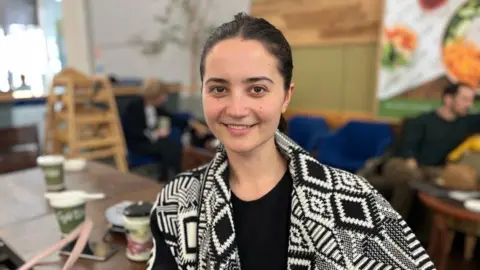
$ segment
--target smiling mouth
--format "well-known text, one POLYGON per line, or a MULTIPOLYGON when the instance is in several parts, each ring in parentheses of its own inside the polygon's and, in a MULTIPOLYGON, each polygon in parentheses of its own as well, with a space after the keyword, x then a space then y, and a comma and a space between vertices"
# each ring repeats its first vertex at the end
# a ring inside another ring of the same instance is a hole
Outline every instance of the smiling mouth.
POLYGON ((237 130, 241 130, 250 128, 256 125, 257 124, 251 125, 245 125, 231 124, 227 124, 223 123, 223 125, 229 128, 237 130))

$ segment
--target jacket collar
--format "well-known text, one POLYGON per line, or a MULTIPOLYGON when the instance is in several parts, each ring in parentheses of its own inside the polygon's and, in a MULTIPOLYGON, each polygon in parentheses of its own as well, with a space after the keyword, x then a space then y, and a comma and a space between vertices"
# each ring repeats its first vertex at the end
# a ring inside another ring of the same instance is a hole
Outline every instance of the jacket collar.
MULTIPOLYGON (((199 258, 209 258, 210 261, 206 261, 200 260, 198 269, 210 269, 210 267, 227 266, 240 266, 237 248, 235 241, 235 230, 233 221, 232 208, 230 201, 231 195, 231 191, 229 187, 227 171, 228 167, 227 155, 224 147, 220 145, 214 158, 207 168, 202 182, 202 186, 200 194, 198 238, 198 252, 199 258)), ((304 226, 293 226, 303 220, 303 215, 302 207, 297 196, 296 190, 304 177, 299 176, 308 174, 306 160, 310 159, 316 162, 308 153, 281 132, 277 131, 274 136, 277 147, 289 162, 289 171, 293 180, 291 215, 291 223, 289 237, 289 242, 299 242, 302 237, 306 233, 298 230, 304 226)), ((289 245, 288 255, 289 254, 288 262, 302 260, 311 261, 314 253, 313 245, 305 245, 301 251, 297 250, 289 250, 294 246, 298 247, 298 245, 289 245), (301 258, 297 255, 300 253, 307 257, 301 258)))

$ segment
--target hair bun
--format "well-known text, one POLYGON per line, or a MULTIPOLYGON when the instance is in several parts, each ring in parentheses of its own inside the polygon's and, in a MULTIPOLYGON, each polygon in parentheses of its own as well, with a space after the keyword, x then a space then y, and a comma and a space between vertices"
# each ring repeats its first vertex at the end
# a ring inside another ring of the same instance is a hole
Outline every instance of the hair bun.
POLYGON ((241 21, 247 19, 249 17, 251 17, 246 13, 244 12, 240 12, 235 15, 234 16, 234 20, 237 21, 241 21))

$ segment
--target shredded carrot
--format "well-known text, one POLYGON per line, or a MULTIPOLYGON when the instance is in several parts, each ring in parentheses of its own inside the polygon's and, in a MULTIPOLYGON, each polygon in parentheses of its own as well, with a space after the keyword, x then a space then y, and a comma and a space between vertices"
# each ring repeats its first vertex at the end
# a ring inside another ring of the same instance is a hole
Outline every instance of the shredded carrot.
POLYGON ((415 33, 406 27, 404 26, 399 25, 393 27, 389 29, 385 29, 385 35, 389 41, 391 41, 400 47, 404 49, 411 50, 415 49, 417 41, 417 38, 415 33))
POLYGON ((444 47, 443 52, 444 62, 447 69, 452 76, 457 80, 476 88, 479 86, 480 80, 480 48, 475 43, 459 37, 444 47))

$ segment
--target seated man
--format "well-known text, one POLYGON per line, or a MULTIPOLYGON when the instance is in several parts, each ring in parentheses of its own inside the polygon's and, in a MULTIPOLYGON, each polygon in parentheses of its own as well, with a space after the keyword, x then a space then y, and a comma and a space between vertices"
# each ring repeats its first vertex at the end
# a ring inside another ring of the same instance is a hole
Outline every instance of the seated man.
POLYGON ((146 83, 143 89, 143 97, 133 100, 126 108, 122 116, 122 120, 125 137, 128 149, 139 155, 152 156, 160 157, 161 165, 160 177, 164 180, 168 180, 181 171, 182 149, 180 142, 169 138, 173 127, 177 128, 182 132, 189 126, 198 136, 203 137, 210 133, 208 127, 196 120, 189 120, 181 119, 176 117, 161 106, 167 101, 168 95, 167 87, 158 80, 154 79, 150 79, 146 83))
POLYGON ((474 90, 464 84, 455 84, 447 87, 444 91, 442 97, 442 105, 437 110, 423 114, 411 120, 402 132, 402 137, 399 144, 393 153, 394 157, 387 161, 383 169, 383 175, 385 179, 394 183, 396 187, 391 200, 392 206, 406 219, 416 193, 409 187, 409 181, 428 180, 433 180, 441 174, 441 169, 447 161, 448 154, 471 135, 480 131, 480 114, 469 115, 469 111, 472 107, 475 95, 474 90))

